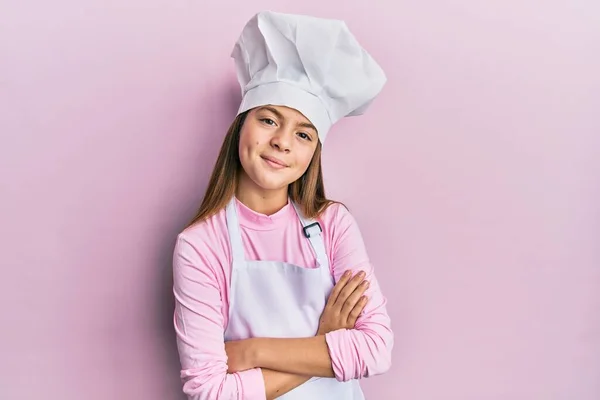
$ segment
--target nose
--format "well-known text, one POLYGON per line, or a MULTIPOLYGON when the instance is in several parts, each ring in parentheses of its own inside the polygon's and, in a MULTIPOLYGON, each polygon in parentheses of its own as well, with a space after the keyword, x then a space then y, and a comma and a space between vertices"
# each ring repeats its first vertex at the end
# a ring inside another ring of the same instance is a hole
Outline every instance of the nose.
POLYGON ((271 139, 271 146, 276 149, 280 151, 285 153, 289 153, 291 149, 293 132, 287 129, 278 129, 271 139))

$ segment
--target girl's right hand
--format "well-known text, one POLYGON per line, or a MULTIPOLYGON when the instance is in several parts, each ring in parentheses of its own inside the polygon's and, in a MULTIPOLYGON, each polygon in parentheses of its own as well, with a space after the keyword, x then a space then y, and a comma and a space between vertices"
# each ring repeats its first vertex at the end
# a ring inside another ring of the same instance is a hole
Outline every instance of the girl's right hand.
POLYGON ((329 297, 320 319, 317 335, 322 335, 340 329, 353 329, 358 318, 368 301, 367 297, 363 295, 370 283, 364 280, 365 275, 363 270, 351 278, 352 272, 347 270, 334 287, 329 297))

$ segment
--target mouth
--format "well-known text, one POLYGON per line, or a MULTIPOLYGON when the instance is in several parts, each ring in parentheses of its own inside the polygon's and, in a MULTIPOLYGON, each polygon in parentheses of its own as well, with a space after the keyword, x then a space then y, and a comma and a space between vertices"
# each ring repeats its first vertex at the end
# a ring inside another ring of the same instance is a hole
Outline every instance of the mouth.
POLYGON ((261 155, 261 158, 269 165, 274 168, 279 169, 286 168, 289 166, 281 160, 278 159, 274 157, 269 156, 261 155))

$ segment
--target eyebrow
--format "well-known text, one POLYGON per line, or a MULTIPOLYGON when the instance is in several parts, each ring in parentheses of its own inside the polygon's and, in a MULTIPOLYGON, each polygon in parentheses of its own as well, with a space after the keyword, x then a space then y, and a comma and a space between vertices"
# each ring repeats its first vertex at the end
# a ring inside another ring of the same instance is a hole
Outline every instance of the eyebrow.
MULTIPOLYGON (((271 112, 276 115, 279 119, 285 120, 284 116, 276 109, 272 107, 268 106, 263 106, 258 109, 258 111, 262 110, 266 110, 271 112)), ((313 129, 317 134, 318 132, 316 128, 313 124, 306 122, 300 122, 296 124, 298 127, 302 127, 310 129, 313 129)))

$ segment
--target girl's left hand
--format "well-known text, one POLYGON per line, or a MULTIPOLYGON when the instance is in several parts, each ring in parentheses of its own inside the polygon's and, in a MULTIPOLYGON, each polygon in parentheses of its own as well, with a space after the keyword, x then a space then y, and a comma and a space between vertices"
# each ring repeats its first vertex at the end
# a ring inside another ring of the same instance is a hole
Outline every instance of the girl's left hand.
POLYGON ((364 280, 366 274, 362 271, 351 278, 351 272, 347 271, 341 278, 334 287, 328 299, 319 321, 319 325, 317 335, 323 335, 339 329, 354 329, 356 322, 366 305, 368 300, 363 295, 368 288, 369 282, 364 280))
POLYGON ((228 373, 233 373, 251 369, 256 367, 254 346, 253 345, 253 339, 247 339, 243 340, 238 340, 225 342, 225 350, 228 358, 227 362, 228 368, 228 373))

